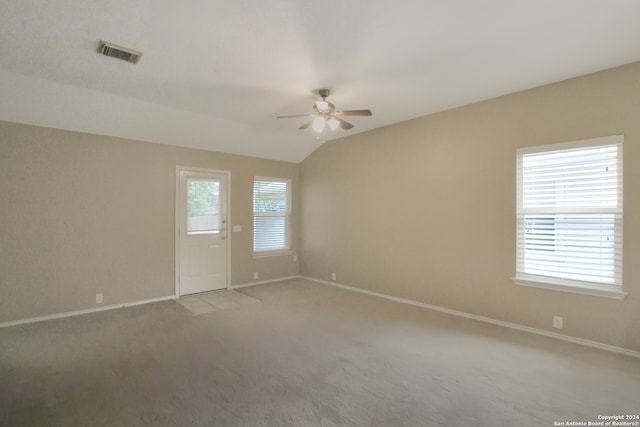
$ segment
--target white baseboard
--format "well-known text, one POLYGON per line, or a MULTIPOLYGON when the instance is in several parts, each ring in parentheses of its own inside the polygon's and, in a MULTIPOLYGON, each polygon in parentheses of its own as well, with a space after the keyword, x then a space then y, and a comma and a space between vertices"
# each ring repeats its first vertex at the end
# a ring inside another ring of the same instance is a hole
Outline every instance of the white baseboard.
MULTIPOLYGON (((432 310, 496 325, 508 328, 553 338, 603 350, 636 358, 640 358, 640 351, 633 350, 584 339, 547 331, 481 316, 407 299, 376 292, 302 275, 295 275, 280 278, 230 286, 229 289, 236 289, 300 278, 323 284, 332 286, 347 290, 432 310)), ((0 323, 0 328, 44 321, 87 314, 133 306, 176 299, 175 295, 124 303, 88 309, 55 314, 0 323)))
POLYGON ((39 322, 87 314, 134 306, 176 299, 174 295, 168 296, 150 299, 130 302, 105 306, 82 310, 54 314, 6 322, 0 323, 0 328, 2 328, 24 324, 39 322))
MULTIPOLYGON (((124 303, 105 306, 82 310, 59 313, 37 317, 5 322, 0 323, 0 328, 15 326, 25 324, 45 321, 81 315, 116 309, 151 303, 177 299, 179 297, 175 295, 168 296, 145 300, 135 301, 124 303)), ((236 289, 286 280, 300 278, 299 275, 285 277, 243 284, 240 285, 230 286, 229 289, 236 289)))
POLYGON ((302 277, 298 275, 293 275, 295 276, 290 276, 279 278, 261 281, 253 282, 237 285, 233 285, 228 288, 231 289, 237 289, 254 286, 264 284, 278 282, 286 280, 294 279, 298 279, 302 277))
POLYGON ((513 323, 502 321, 487 317, 472 314, 442 307, 393 296, 324 280, 306 276, 298 276, 301 278, 355 292, 357 292, 402 303, 429 309, 461 317, 475 320, 517 330, 544 336, 574 343, 636 358, 640 358, 640 351, 633 350, 584 339, 542 330, 513 323))

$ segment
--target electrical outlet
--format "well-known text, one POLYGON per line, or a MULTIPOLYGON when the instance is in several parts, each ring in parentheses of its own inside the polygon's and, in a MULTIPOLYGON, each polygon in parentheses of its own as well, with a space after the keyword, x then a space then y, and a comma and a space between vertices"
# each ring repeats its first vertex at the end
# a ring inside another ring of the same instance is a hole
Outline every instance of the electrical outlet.
POLYGON ((563 329, 563 318, 559 316, 553 316, 553 327, 557 329, 563 329))
POLYGON ((293 255, 293 262, 296 262, 298 258, 297 259, 297 255, 293 255))
POLYGON ((99 293, 96 295, 95 301, 96 299, 96 304, 100 304, 103 303, 103 294, 99 293))
POLYGON ((259 274, 258 272, 254 272, 253 275, 253 279, 256 280, 259 278, 259 274))
POLYGON ((331 279, 334 281, 336 281, 336 273, 332 273, 331 275, 331 279))

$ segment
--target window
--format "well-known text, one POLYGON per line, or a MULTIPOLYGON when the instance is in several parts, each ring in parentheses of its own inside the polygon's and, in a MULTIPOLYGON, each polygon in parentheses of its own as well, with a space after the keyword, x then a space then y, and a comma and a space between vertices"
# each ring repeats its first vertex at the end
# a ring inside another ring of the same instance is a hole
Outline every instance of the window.
POLYGON ((268 255, 274 253, 288 252, 290 248, 290 224, 291 202, 291 181, 284 179, 255 177, 253 193, 254 227, 254 253, 268 255))
POLYGON ((219 206, 220 182, 205 179, 187 178, 187 234, 212 234, 219 233, 220 225, 220 210, 219 206))
POLYGON ((623 135, 536 147, 517 150, 517 261, 515 282, 519 284, 622 299, 626 294, 622 290, 622 153, 623 135))

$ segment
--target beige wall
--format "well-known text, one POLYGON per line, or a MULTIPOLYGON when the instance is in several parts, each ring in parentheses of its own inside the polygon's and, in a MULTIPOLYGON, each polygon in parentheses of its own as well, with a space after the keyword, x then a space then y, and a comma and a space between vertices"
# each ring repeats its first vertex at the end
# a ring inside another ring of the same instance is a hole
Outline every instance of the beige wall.
POLYGON ((440 113, 324 144, 301 164, 301 274, 328 280, 335 271, 339 283, 550 331, 553 315, 564 316, 564 334, 640 351, 640 131, 640 62, 630 65, 440 113), (517 286, 512 282, 515 266, 516 148, 583 139, 624 133, 624 289, 630 293, 623 301, 517 286))
POLYGON ((231 284, 252 283, 254 270, 264 280, 298 274, 298 266, 291 255, 256 259, 252 257, 252 184, 254 175, 289 178, 293 179, 293 243, 297 251, 298 221, 298 165, 294 164, 134 141, 4 122, 0 122, 0 301, 0 322, 97 307, 94 294, 103 292, 105 305, 163 297, 174 294, 175 187, 176 165, 227 170, 231 172, 231 224, 242 224, 243 231, 231 235, 231 284))

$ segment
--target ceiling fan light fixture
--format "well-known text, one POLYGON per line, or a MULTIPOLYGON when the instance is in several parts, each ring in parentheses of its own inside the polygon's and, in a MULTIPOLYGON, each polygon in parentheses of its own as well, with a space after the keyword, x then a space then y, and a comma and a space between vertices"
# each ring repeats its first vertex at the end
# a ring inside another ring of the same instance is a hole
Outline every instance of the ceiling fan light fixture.
POLYGON ((312 126, 314 131, 320 133, 324 130, 326 125, 326 121, 325 117, 317 117, 313 120, 313 124, 312 126))
POLYGON ((331 131, 335 131, 339 126, 340 124, 339 120, 334 117, 333 117, 329 119, 327 123, 331 131))
POLYGON ((329 103, 328 101, 324 100, 319 100, 314 102, 317 110, 322 113, 328 112, 330 110, 329 103))

